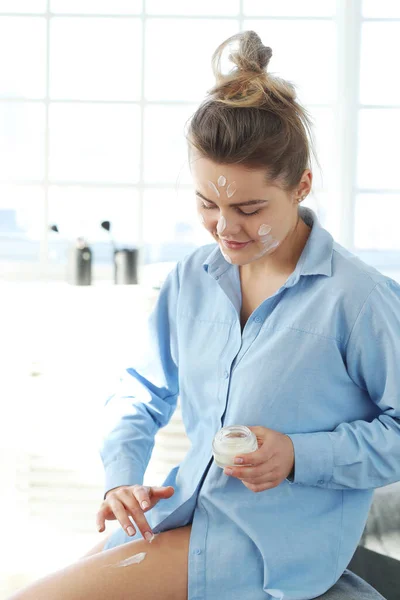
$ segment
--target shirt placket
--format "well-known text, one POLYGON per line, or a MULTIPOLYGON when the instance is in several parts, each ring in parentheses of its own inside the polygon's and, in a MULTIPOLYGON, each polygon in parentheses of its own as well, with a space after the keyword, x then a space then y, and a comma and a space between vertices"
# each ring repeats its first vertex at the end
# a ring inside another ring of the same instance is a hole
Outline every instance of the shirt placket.
POLYGON ((206 600, 206 578, 207 574, 206 563, 206 547, 208 527, 208 515, 198 496, 197 504, 192 523, 189 552, 188 595, 188 600, 206 600))

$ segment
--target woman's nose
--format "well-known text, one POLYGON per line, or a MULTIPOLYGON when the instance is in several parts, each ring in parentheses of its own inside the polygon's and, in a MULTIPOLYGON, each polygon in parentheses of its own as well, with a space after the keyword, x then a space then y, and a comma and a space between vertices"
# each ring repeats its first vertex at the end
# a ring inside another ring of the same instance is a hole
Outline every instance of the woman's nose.
POLYGON ((224 237, 237 234, 241 229, 240 225, 233 216, 226 216, 221 213, 217 223, 216 229, 219 236, 224 237))

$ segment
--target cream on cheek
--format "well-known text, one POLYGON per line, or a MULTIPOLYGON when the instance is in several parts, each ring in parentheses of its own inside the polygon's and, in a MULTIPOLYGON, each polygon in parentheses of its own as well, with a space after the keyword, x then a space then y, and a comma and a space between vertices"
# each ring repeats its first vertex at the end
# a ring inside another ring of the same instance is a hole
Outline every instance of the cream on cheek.
POLYGON ((280 241, 273 236, 271 225, 263 223, 259 227, 257 232, 258 236, 258 251, 254 257, 255 261, 269 252, 275 249, 280 245, 280 241))
MULTIPOLYGON (((255 254, 252 260, 255 260, 278 247, 280 243, 278 239, 273 236, 271 224, 261 223, 257 228, 255 233, 250 233, 246 236, 256 243, 254 250, 255 254)), ((208 211, 212 214, 204 216, 204 215, 200 213, 200 219, 204 227, 216 238, 220 237, 226 229, 231 230, 235 230, 242 228, 248 230, 245 224, 239 227, 236 223, 230 222, 228 224, 226 217, 222 215, 216 216, 214 211, 208 211)), ((233 264, 232 258, 221 247, 221 251, 225 259, 228 263, 233 264)))

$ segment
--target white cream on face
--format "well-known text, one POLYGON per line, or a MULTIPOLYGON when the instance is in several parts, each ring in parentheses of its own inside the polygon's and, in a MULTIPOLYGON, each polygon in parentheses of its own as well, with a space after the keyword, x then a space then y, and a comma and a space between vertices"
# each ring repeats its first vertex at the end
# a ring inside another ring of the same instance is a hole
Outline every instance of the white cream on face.
POLYGON ((227 195, 229 198, 235 194, 237 190, 235 186, 236 182, 233 182, 229 184, 226 190, 227 195))
POLYGON ((263 236, 269 234, 271 230, 272 229, 270 225, 264 224, 263 224, 259 227, 258 231, 258 235, 261 236, 263 236))
POLYGON ((233 264, 232 261, 233 260, 229 257, 230 256, 226 254, 222 251, 221 251, 224 258, 229 264, 233 264))
MULTIPOLYGON (((226 229, 227 223, 225 217, 221 216, 218 221, 216 229, 218 236, 226 229)), ((227 196, 230 197, 236 192, 235 183, 234 181, 227 186, 226 191, 227 196)), ((223 187, 226 185, 227 181, 226 177, 223 174, 218 177, 217 183, 219 187, 223 187)), ((219 199, 220 193, 216 185, 212 181, 208 180, 208 185, 216 194, 219 199)), ((204 216, 202 222, 204 225, 204 216)), ((228 255, 224 254, 224 258, 228 255)), ((231 264, 233 262, 230 260, 231 264)))
MULTIPOLYGON (((259 227, 257 233, 259 239, 253 241, 257 241, 258 249, 261 243, 261 249, 252 258, 250 262, 258 259, 279 246, 280 242, 275 238, 271 234, 272 227, 268 224, 263 223, 259 227)), ((220 175, 217 180, 217 185, 209 180, 207 181, 208 185, 218 198, 220 198, 220 192, 218 188, 226 187, 227 181, 225 175, 220 175)), ((227 229, 228 225, 226 218, 221 215, 217 222, 216 231, 217 235, 220 236, 227 229)), ((234 181, 229 183, 225 189, 228 198, 232 197, 237 192, 236 182, 234 181)), ((224 258, 228 263, 233 264, 233 261, 227 253, 222 252, 224 258)), ((205 220, 202 215, 200 218, 203 225, 205 225, 205 220)))
POLYGON ((257 253, 257 254, 253 260, 259 259, 268 252, 276 248, 280 245, 280 242, 271 235, 270 234, 272 227, 267 224, 262 224, 258 230, 258 234, 260 238, 258 243, 261 243, 263 247, 261 251, 257 253))
POLYGON ((227 224, 224 216, 221 216, 218 221, 216 229, 219 236, 225 229, 227 224))
POLYGON ((220 193, 219 191, 213 182, 209 181, 208 180, 208 185, 216 194, 218 198, 220 197, 220 193))

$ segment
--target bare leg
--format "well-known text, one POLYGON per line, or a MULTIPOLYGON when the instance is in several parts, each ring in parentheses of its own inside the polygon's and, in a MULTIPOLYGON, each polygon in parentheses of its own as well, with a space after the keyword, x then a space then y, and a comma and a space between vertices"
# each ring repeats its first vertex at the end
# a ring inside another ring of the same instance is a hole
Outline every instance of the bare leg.
POLYGON ((187 600, 188 570, 188 555, 191 525, 159 533, 151 544, 141 538, 81 559, 69 566, 43 578, 11 596, 9 600, 90 600, 129 600, 140 597, 141 600, 187 600), (121 566, 121 562, 140 553, 147 553, 142 561, 121 566))
POLYGON ((81 557, 84 558, 95 555, 96 554, 103 551, 104 546, 107 541, 112 534, 110 534, 106 537, 103 537, 101 541, 99 542, 85 554, 81 557))

